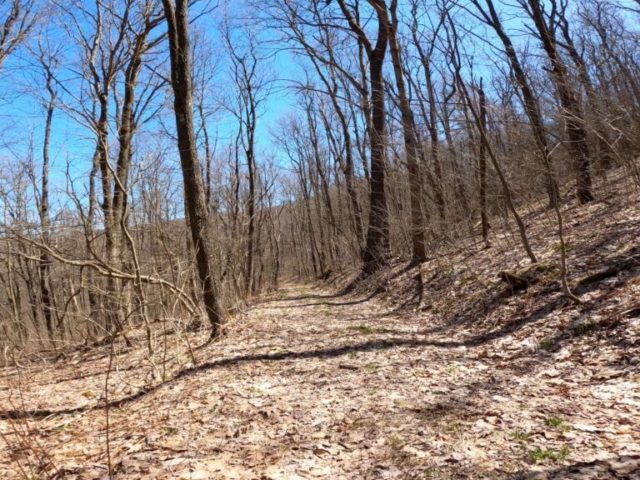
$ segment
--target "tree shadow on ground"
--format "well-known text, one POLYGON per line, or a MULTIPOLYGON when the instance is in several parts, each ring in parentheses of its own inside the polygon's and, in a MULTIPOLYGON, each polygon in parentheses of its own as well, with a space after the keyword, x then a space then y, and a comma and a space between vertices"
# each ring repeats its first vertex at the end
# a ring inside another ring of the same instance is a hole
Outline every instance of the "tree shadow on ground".
MULTIPOLYGON (((589 244, 581 244, 579 250, 579 257, 584 258, 590 258, 602 254, 602 252, 607 252, 609 247, 615 245, 620 245, 623 241, 624 238, 634 237, 640 228, 640 222, 634 221, 627 221, 624 226, 620 225, 617 225, 615 231, 610 231, 602 238, 589 244)), ((638 247, 636 246, 624 254, 627 255, 633 255, 634 253, 638 254, 638 247)), ((616 259, 619 257, 613 257, 616 259)))
MULTIPOLYGON (((338 357, 353 352, 361 352, 390 349, 397 347, 423 347, 448 348, 475 347, 512 334, 524 326, 542 320, 550 313, 568 303, 563 296, 555 296, 527 315, 510 320, 496 329, 458 341, 438 341, 416 338, 416 335, 424 336, 445 332, 452 328, 476 320, 478 316, 474 318, 469 315, 454 316, 445 324, 417 332, 395 331, 386 327, 382 333, 396 335, 396 338, 372 340, 353 345, 348 345, 304 351, 291 351, 263 354, 242 355, 208 362, 183 370, 166 382, 141 390, 131 395, 110 402, 107 406, 111 408, 117 408, 141 398, 181 378, 199 372, 239 364, 262 361, 276 361, 315 358, 327 358, 338 357)), ((0 419, 43 418, 52 415, 62 415, 106 408, 105 404, 99 404, 59 410, 10 410, 0 411, 0 419)), ((378 292, 377 290, 365 297, 344 302, 323 302, 300 305, 295 307, 316 306, 320 305, 335 306, 361 304, 373 298, 378 292)), ((491 309, 496 309, 504 292, 498 291, 488 304, 491 309)), ((298 298, 337 298, 345 295, 340 292, 332 295, 320 295, 304 296, 298 298)), ((281 301, 292 301, 299 297, 290 297, 281 301)), ((489 314, 483 310, 482 315, 489 314)), ((408 271, 405 266, 402 271, 408 271)))
MULTIPOLYGON (((361 304, 365 303, 373 299, 377 295, 383 291, 381 287, 379 287, 370 293, 365 297, 342 301, 334 302, 327 301, 321 302, 308 303, 296 305, 294 307, 298 308, 314 306, 349 306, 361 304)), ((312 298, 327 298, 325 299, 345 297, 347 295, 337 295, 329 297, 309 297, 312 298)))
POLYGON ((287 302, 308 300, 317 299, 327 299, 338 298, 345 295, 340 292, 338 292, 331 294, 308 294, 293 296, 284 296, 280 298, 269 299, 261 303, 274 303, 287 302))
MULTIPOLYGON (((548 296, 547 303, 524 317, 511 320, 500 331, 490 332, 484 335, 495 336, 502 336, 506 333, 512 332, 521 325, 543 317, 558 309, 568 307, 578 312, 580 318, 588 316, 593 309, 597 308, 596 303, 608 300, 612 293, 615 293, 640 276, 640 247, 634 247, 623 255, 618 255, 607 259, 592 267, 596 272, 589 276, 574 280, 573 293, 579 296, 603 289, 603 293, 578 306, 571 303, 562 295, 557 280, 531 289, 526 294, 530 298, 548 296), (613 286, 602 282, 613 282, 613 286)), ((524 293, 510 291, 509 287, 501 287, 495 284, 476 300, 467 303, 445 321, 433 327, 418 332, 423 335, 444 333, 453 328, 477 323, 479 319, 485 318, 501 307, 504 300, 510 298, 517 298, 524 293)))
MULTIPOLYGON (((359 344, 319 349, 307 351, 288 351, 272 353, 244 355, 207 362, 183 370, 171 379, 157 385, 139 391, 133 394, 111 402, 107 405, 111 408, 119 408, 178 380, 203 371, 235 365, 256 362, 292 360, 315 358, 331 358, 346 355, 351 352, 364 352, 389 349, 400 346, 418 347, 423 346, 454 347, 458 346, 458 342, 432 342, 425 340, 400 339, 374 340, 363 342, 359 344)), ((45 409, 37 410, 7 410, 0 412, 0 419, 44 418, 51 415, 70 414, 91 410, 105 409, 105 404, 99 405, 78 407, 53 411, 45 409)))
POLYGON ((633 455, 629 456, 620 456, 605 460, 600 460, 589 462, 578 462, 568 466, 564 466, 541 472, 533 472, 515 475, 511 478, 514 480, 594 480, 598 479, 609 480, 640 480, 640 455, 633 455))
POLYGON ((362 352, 386 350, 398 347, 424 347, 447 348, 474 347, 503 336, 508 335, 524 325, 542 319, 546 313, 544 307, 530 315, 509 323, 497 330, 461 341, 435 341, 423 339, 397 337, 390 339, 375 339, 355 344, 301 351, 287 351, 272 353, 244 355, 208 362, 183 370, 171 379, 159 384, 139 391, 131 395, 112 401, 107 405, 102 404, 85 406, 59 410, 42 409, 38 410, 10 410, 0 411, 0 419, 11 419, 42 418, 54 415, 72 414, 85 411, 103 409, 108 406, 110 408, 119 408, 180 379, 196 373, 229 366, 255 362, 294 360, 314 358, 333 358, 347 355, 352 352, 362 352))
POLYGON ((363 279, 357 278, 336 292, 331 294, 308 294, 290 297, 290 296, 270 300, 264 303, 275 302, 282 302, 297 301, 319 299, 328 300, 351 296, 358 287, 365 286, 369 282, 378 280, 381 284, 375 285, 371 292, 363 298, 358 298, 344 302, 332 303, 312 303, 297 305, 295 307, 302 307, 318 305, 322 305, 345 306, 359 304, 370 300, 380 293, 384 292, 384 285, 396 279, 417 266, 414 262, 409 262, 394 273, 393 272, 390 276, 378 279, 371 277, 363 279))
MULTIPOLYGON (((551 298, 550 300, 530 313, 524 316, 513 319, 503 324, 495 330, 472 336, 465 340, 460 342, 460 346, 474 347, 488 342, 514 333, 521 328, 529 324, 542 320, 555 310, 567 304, 567 300, 562 297, 551 298)), ((397 330, 385 328, 385 333, 392 333, 406 335, 418 335, 425 336, 435 334, 442 334, 455 327, 467 323, 469 320, 465 318, 455 317, 441 325, 415 332, 397 331, 397 330)))

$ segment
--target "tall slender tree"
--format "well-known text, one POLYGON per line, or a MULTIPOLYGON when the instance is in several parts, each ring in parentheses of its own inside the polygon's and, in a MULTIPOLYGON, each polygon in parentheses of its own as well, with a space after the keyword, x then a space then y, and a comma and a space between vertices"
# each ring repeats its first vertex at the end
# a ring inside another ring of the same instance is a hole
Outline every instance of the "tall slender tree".
POLYGON ((171 64, 171 83, 174 94, 174 111, 178 140, 177 144, 181 163, 187 212, 196 259, 199 277, 203 290, 203 300, 206 312, 211 328, 210 339, 216 339, 221 335, 224 318, 224 314, 218 298, 218 290, 213 265, 213 232, 198 157, 193 118, 193 97, 191 72, 188 0, 163 0, 164 13, 167 25, 171 64))
MULTIPOLYGON (((470 0, 476 9, 479 16, 484 22, 494 30, 502 43, 517 85, 522 97, 523 106, 530 123, 535 141, 542 157, 541 165, 544 166, 547 162, 551 163, 548 135, 543 119, 539 103, 531 86, 511 38, 506 31, 495 7, 493 0, 470 0)), ((559 198, 559 189, 555 178, 546 172, 545 181, 550 206, 555 206, 556 199, 559 198)))
POLYGON ((385 185, 386 153, 387 136, 386 131, 385 97, 383 68, 389 42, 387 14, 384 0, 367 0, 373 8, 377 19, 377 37, 374 43, 369 37, 355 15, 349 8, 345 0, 337 0, 341 11, 366 54, 369 62, 369 77, 371 97, 370 146, 371 152, 370 205, 369 222, 366 238, 366 243, 363 253, 363 274, 368 275, 372 273, 387 261, 390 251, 389 224, 385 185))
POLYGON ((420 175, 419 162, 418 164, 419 150, 417 136, 415 130, 415 122, 409 101, 404 73, 404 64, 398 34, 399 23, 397 10, 398 6, 398 0, 391 0, 388 11, 384 1, 380 3, 378 10, 384 22, 387 26, 391 56, 393 67, 402 123, 405 153, 409 175, 411 223, 412 261, 423 262, 427 260, 425 240, 425 228, 423 214, 420 175), (384 5, 384 12, 379 9, 384 5))
POLYGON ((593 200, 590 151, 584 124, 584 116, 575 89, 572 84, 566 65, 558 50, 558 43, 553 25, 545 19, 543 4, 538 0, 519 0, 531 18, 538 34, 544 50, 551 64, 552 77, 557 90, 560 103, 563 110, 562 114, 566 125, 568 140, 568 148, 574 158, 577 174, 577 197, 582 205, 593 200))

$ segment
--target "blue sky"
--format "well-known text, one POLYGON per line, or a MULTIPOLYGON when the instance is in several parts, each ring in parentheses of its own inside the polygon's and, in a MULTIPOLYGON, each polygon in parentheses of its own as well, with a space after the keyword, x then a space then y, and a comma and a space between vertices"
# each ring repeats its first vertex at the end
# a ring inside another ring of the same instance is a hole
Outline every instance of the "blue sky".
MULTIPOLYGON (((45 112, 36 96, 45 93, 37 88, 37 79, 40 74, 26 48, 21 48, 8 58, 0 71, 0 168, 4 169, 27 157, 29 152, 29 138, 33 140, 36 166, 40 164, 45 112)), ((263 106, 263 112, 257 126, 258 151, 263 154, 277 157, 280 167, 286 167, 286 157, 272 145, 270 132, 278 128, 278 120, 283 116, 296 111, 294 95, 286 88, 288 79, 303 75, 300 64, 285 52, 279 52, 265 61, 266 74, 274 79, 269 96, 263 106)), ((82 126, 61 108, 57 108, 54 119, 51 149, 52 163, 52 180, 60 188, 65 188, 64 175, 69 162, 73 176, 81 178, 88 172, 95 141, 92 132, 82 126)), ((218 151, 224 149, 228 143, 233 142, 237 125, 231 114, 220 112, 210 122, 210 136, 218 135, 218 151)), ((228 65, 224 60, 224 53, 219 53, 221 59, 212 79, 212 96, 219 97, 234 90, 227 76, 228 65)), ((488 72, 491 64, 491 50, 477 41, 476 46, 475 73, 488 72)), ((210 24, 219 12, 215 10, 211 17, 199 19, 200 28, 206 31, 211 45, 220 45, 219 33, 210 24)), ((66 56, 72 54, 72 46, 63 30, 57 28, 51 35, 52 42, 60 42, 66 50, 66 56)), ((68 89, 74 90, 73 73, 63 68, 59 71, 68 89)), ((505 25, 517 31, 520 21, 516 19, 508 20, 505 14, 505 25)), ((162 121, 171 128, 173 120, 166 109, 162 121)), ((626 4, 631 5, 631 0, 623 0, 626 4)), ((486 77, 484 85, 491 85, 486 77)), ((153 149, 153 143, 145 146, 153 149)), ((154 129, 158 124, 150 124, 154 129)))
MULTIPOLYGON (((41 74, 39 66, 24 46, 6 60, 0 73, 0 171, 16 168, 16 164, 28 158, 31 144, 37 173, 39 174, 44 133, 45 111, 38 97, 47 94, 41 86, 41 74)), ((70 115, 68 110, 59 105, 54 112, 51 145, 51 180, 53 192, 67 188, 65 175, 68 170, 77 181, 82 195, 82 180, 86 178, 91 166, 91 157, 96 143, 93 133, 70 115)), ((281 116, 293 108, 290 95, 282 88, 282 83, 276 77, 293 75, 293 64, 283 52, 264 61, 265 75, 273 77, 270 93, 262 107, 262 113, 257 125, 257 145, 259 154, 278 156, 271 146, 270 131, 281 116)), ((220 110, 209 121, 209 135, 218 136, 217 147, 219 155, 223 156, 228 144, 233 144, 237 129, 237 122, 230 113, 220 110)), ((234 91, 227 76, 228 66, 224 59, 224 53, 220 53, 220 59, 213 78, 210 95, 214 97, 212 103, 219 103, 227 93, 234 91)), ((57 72, 65 88, 76 94, 80 87, 74 72, 72 43, 70 40, 61 60, 62 65, 57 72)), ((163 118, 151 121, 147 127, 150 131, 157 129, 161 121, 171 130, 174 121, 170 109, 164 109, 163 118)), ((63 30, 56 29, 49 39, 54 43, 64 44, 69 40, 63 30)), ((205 26, 210 43, 220 45, 218 34, 213 28, 205 26)), ((70 97, 59 87, 61 101, 71 102, 70 97)), ((116 138, 112 126, 111 141, 116 138)), ((168 137, 164 144, 171 145, 168 137)), ((177 155, 175 161, 178 167, 177 155)))

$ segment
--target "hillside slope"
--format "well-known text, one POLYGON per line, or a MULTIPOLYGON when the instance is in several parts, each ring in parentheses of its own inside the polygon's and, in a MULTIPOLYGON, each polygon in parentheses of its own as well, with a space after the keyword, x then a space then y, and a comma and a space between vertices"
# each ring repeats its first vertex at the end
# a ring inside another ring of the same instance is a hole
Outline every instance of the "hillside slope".
MULTIPOLYGON (((562 296, 557 277, 558 248, 551 215, 541 209, 527 213, 528 230, 543 267, 532 274, 512 232, 495 232, 491 248, 455 246, 419 267, 398 263, 350 289, 350 293, 339 293, 350 279, 336 279, 334 286, 289 284, 273 295, 263 297, 229 326, 228 335, 218 343, 197 349, 207 334, 181 332, 178 324, 157 326, 154 355, 125 343, 70 351, 57 358, 13 358, 14 364, 3 369, 0 384, 0 477, 106 479, 111 465, 112 478, 245 479, 357 478, 386 479, 640 479, 640 211, 637 192, 612 192, 610 197, 583 207, 565 202, 570 286, 583 302, 577 305, 562 296), (528 279, 523 288, 505 283, 503 270, 528 279)), ((132 343, 143 345, 142 332, 131 332, 132 343)))

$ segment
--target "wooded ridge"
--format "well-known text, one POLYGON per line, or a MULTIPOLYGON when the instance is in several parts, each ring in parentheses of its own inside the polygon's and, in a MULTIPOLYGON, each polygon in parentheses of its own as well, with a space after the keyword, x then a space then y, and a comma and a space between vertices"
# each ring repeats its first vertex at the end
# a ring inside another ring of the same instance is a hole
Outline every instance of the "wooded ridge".
POLYGON ((4 478, 639 478, 639 315, 640 67, 639 0, 256 0, 210 2, 202 0, 5 0, 0 6, 0 273, 0 475, 4 478))

